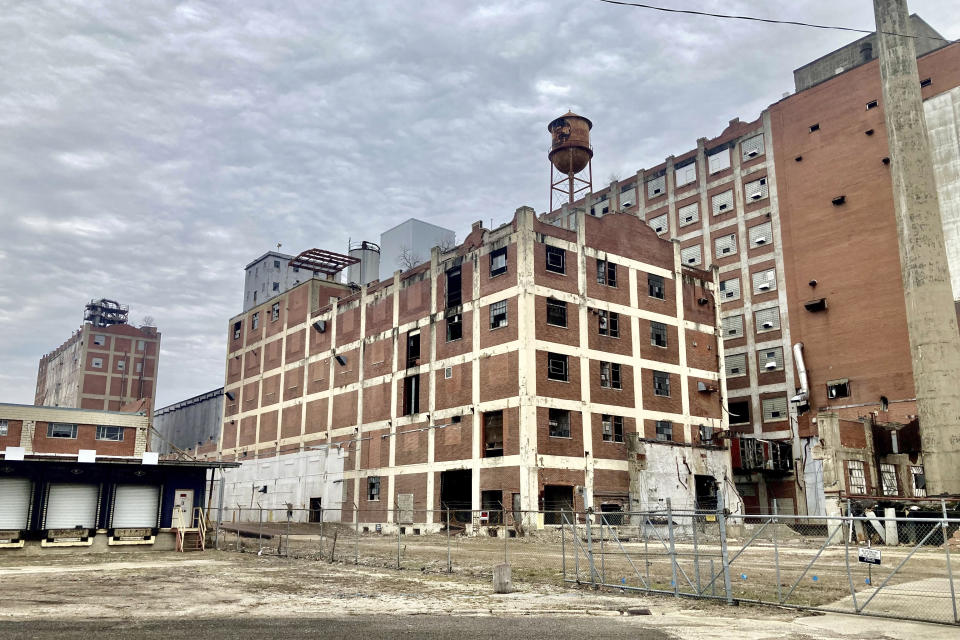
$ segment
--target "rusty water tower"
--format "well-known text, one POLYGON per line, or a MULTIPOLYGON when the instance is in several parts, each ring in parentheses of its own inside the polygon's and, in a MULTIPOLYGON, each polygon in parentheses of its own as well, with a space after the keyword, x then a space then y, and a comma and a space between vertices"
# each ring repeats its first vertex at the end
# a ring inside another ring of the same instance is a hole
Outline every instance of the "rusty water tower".
POLYGON ((566 199, 557 198, 558 206, 564 201, 572 203, 580 193, 592 191, 592 159, 593 153, 590 143, 591 120, 568 111, 567 113, 553 121, 547 126, 552 138, 551 148, 548 156, 551 166, 550 212, 554 210, 554 193, 563 193, 566 199), (587 179, 576 175, 588 168, 587 179))

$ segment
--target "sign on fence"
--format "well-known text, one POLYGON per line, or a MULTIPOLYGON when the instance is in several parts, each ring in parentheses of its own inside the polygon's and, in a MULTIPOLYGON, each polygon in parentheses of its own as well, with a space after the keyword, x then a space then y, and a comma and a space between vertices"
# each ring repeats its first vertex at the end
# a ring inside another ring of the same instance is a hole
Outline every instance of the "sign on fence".
POLYGON ((881 565, 881 550, 864 547, 860 547, 858 550, 858 556, 859 562, 875 565, 881 565))

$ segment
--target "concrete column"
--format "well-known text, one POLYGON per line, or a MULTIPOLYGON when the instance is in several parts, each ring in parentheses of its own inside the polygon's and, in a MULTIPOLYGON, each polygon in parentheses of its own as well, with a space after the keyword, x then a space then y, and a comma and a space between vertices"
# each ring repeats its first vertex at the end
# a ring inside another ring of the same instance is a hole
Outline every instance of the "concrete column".
POLYGON ((911 29, 905 0, 874 0, 885 116, 891 160, 891 172, 907 318, 928 494, 960 493, 960 467, 956 464, 960 451, 960 387, 955 383, 960 377, 960 338, 954 306, 937 193, 923 108, 913 39, 891 33, 909 34, 911 29))

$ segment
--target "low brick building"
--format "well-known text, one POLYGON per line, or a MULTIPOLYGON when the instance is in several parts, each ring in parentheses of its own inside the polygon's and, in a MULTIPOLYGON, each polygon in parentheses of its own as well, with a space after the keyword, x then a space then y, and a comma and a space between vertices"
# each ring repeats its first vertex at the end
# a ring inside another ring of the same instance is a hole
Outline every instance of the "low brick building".
POLYGON ((728 492, 733 486, 728 453, 713 436, 724 428, 721 340, 717 333, 716 274, 681 265, 679 244, 661 239, 636 216, 581 217, 575 231, 540 222, 531 208, 521 208, 510 223, 489 231, 476 223, 463 244, 446 253, 435 248, 430 262, 355 291, 327 280, 311 279, 229 321, 221 457, 243 463, 228 479, 226 508, 254 506, 254 486, 268 485, 255 499, 262 506, 324 507, 332 517, 375 523, 405 522, 439 523, 441 509, 504 509, 527 513, 589 507, 611 510, 657 506, 670 497, 677 506, 715 502, 717 486, 728 492))

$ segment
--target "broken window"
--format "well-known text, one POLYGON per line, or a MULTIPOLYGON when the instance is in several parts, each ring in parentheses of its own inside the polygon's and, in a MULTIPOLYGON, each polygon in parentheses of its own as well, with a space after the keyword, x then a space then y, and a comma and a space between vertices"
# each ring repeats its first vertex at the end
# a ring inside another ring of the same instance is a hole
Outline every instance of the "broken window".
POLYGON ((602 414, 601 418, 602 426, 602 437, 603 441, 612 442, 623 442, 623 418, 619 416, 614 416, 602 414))
POLYGON ((880 464, 882 490, 884 496, 895 496, 899 495, 896 468, 894 464, 880 464))
POLYGON ((664 324, 659 322, 651 321, 651 344, 660 347, 667 347, 667 326, 664 324))
POLYGON ((271 321, 276 321, 279 319, 280 311, 280 307, 279 303, 273 303, 271 310, 271 321))
POLYGON ((913 493, 914 497, 926 497, 925 474, 923 466, 911 466, 910 469, 913 482, 913 493))
POLYGON ((608 261, 597 259, 597 278, 598 284, 614 287, 617 287, 617 265, 608 261))
POLYGON ((419 413, 419 386, 419 375, 404 377, 403 390, 403 415, 411 415, 419 413))
POLYGON ((658 420, 656 423, 656 439, 659 441, 673 441, 672 432, 672 421, 666 421, 658 420))
POLYGON ((238 321, 233 324, 233 339, 236 340, 240 338, 241 334, 241 323, 242 322, 238 321))
POLYGON ((570 412, 566 410, 550 408, 548 412, 549 437, 555 437, 570 438, 570 412))
POLYGON ((728 403, 728 407, 729 421, 731 425, 738 424, 750 424, 750 400, 742 400, 738 401, 730 400, 728 403))
POLYGON ((857 460, 847 460, 848 476, 848 493, 852 495, 867 495, 867 490, 864 466, 864 462, 857 460))
POLYGON ((603 310, 598 310, 598 331, 600 335, 611 337, 619 337, 619 314, 615 312, 610 312, 603 310))
POLYGON ((490 328, 494 329, 507 326, 508 322, 507 309, 507 301, 503 300, 494 303, 490 305, 490 328))
POLYGON ((457 266, 446 271, 446 308, 461 306, 462 301, 462 290, 461 267, 457 266))
POLYGON ((845 398, 850 396, 849 387, 849 383, 847 379, 828 381, 826 385, 828 398, 831 399, 845 398))
POLYGON ((664 397, 670 397, 670 374, 665 372, 653 371, 653 385, 654 395, 664 397))
POLYGON ((407 368, 419 366, 420 362, 420 330, 414 330, 407 333, 407 368))
POLYGON ((568 356, 562 354, 548 353, 548 367, 547 378, 551 380, 564 381, 568 381, 568 356))
POLYGON ((367 495, 369 501, 379 501, 380 491, 380 476, 367 476, 367 495))
POLYGON ((492 411, 483 413, 484 457, 499 457, 503 455, 504 444, 503 443, 503 411, 492 411))
POLYGON ((490 253, 490 275, 491 277, 499 275, 507 271, 507 248, 503 248, 495 250, 490 253))
POLYGON ((446 340, 448 341, 460 340, 462 337, 462 317, 460 313, 456 313, 447 316, 446 323, 446 340))
POLYGON ((549 245, 546 245, 546 270, 552 272, 561 274, 565 274, 565 252, 563 249, 549 245))
POLYGON ((259 325, 259 312, 255 312, 252 316, 251 326, 252 330, 254 330, 258 329, 259 325))
POLYGON ((664 280, 662 276, 656 275, 648 274, 648 296, 658 299, 664 299, 664 280))
POLYGON ((565 302, 551 298, 548 298, 546 302, 547 314, 547 324, 562 327, 567 327, 567 311, 565 302))
POLYGON ((600 387, 605 388, 622 389, 621 374, 621 365, 618 363, 604 362, 600 362, 600 387))

